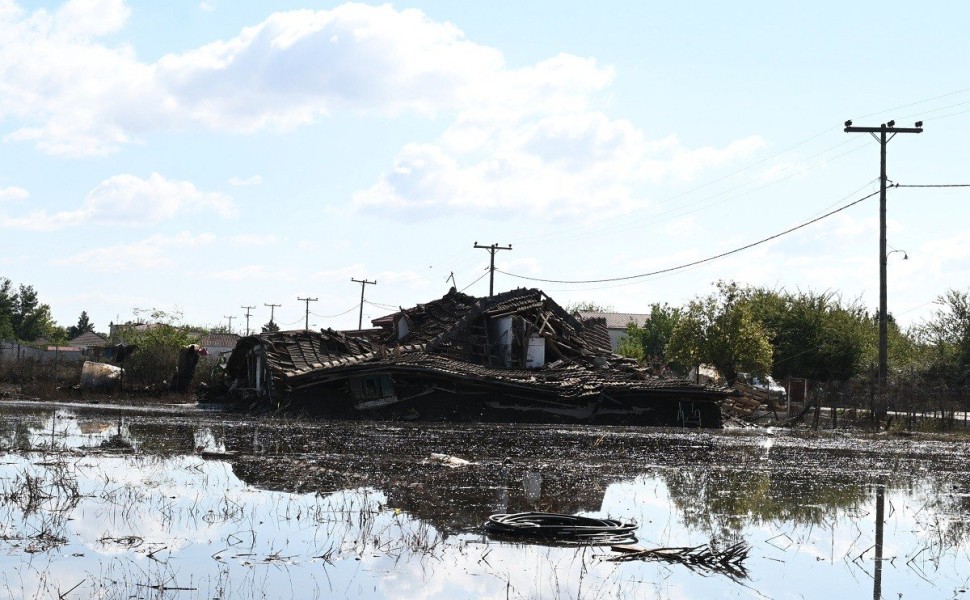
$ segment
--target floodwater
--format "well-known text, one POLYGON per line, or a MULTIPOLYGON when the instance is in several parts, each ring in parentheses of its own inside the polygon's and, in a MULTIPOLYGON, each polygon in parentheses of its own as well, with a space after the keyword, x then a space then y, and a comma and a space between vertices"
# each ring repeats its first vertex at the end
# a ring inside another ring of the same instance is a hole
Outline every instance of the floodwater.
POLYGON ((760 429, 722 432, 537 425, 322 422, 247 417, 200 410, 138 411, 107 407, 24 404, 0 403, 0 598, 699 598, 964 598, 970 588, 970 443, 838 432, 812 436, 760 429), (491 514, 534 510, 637 521, 638 545, 644 548, 749 545, 742 572, 657 560, 609 561, 619 554, 610 548, 543 545, 488 538, 481 525, 491 514), (472 461, 456 465, 432 459, 434 453, 472 461))

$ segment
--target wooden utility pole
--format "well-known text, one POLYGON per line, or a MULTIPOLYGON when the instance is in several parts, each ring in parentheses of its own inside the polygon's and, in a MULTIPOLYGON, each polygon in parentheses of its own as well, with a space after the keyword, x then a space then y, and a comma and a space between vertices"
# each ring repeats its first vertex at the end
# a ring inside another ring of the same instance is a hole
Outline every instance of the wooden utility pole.
POLYGON ((922 133, 922 121, 918 121, 913 128, 895 127, 895 121, 891 120, 877 127, 854 127, 850 120, 845 122, 845 133, 870 133, 880 145, 880 213, 879 265, 880 285, 879 336, 879 357, 876 406, 872 407, 874 419, 881 420, 887 416, 888 408, 885 396, 888 370, 888 332, 887 289, 887 265, 888 255, 886 249, 886 227, 887 204, 886 198, 887 180, 887 143, 898 133, 922 133))
POLYGON ((246 336, 250 335, 250 331, 249 322, 250 322, 251 310, 255 308, 255 306, 241 306, 241 308, 246 310, 245 316, 246 320, 246 336))
POLYGON ((308 321, 309 311, 309 303, 313 301, 318 301, 318 298, 299 298, 298 296, 298 301, 303 301, 306 303, 305 322, 305 330, 309 329, 308 321))
POLYGON ((490 281, 489 296, 494 296, 494 283, 495 261, 495 253, 499 250, 512 250, 511 244, 504 246, 499 246, 498 244, 494 243, 490 245, 479 245, 477 241, 474 244, 474 248, 479 249, 485 249, 489 251, 490 255, 490 281))
POLYGON ((236 318, 233 316, 225 316, 223 317, 228 319, 228 333, 232 334, 232 330, 231 326, 233 318, 236 318))
POLYGON ((359 280, 352 278, 352 282, 356 282, 361 284, 360 309, 359 315, 358 330, 362 330, 362 319, 364 300, 364 294, 365 286, 369 284, 376 285, 378 281, 359 280))
POLYGON ((264 306, 267 306, 271 308, 271 314, 270 323, 274 323, 274 311, 275 307, 281 307, 281 304, 276 304, 264 303, 264 306))

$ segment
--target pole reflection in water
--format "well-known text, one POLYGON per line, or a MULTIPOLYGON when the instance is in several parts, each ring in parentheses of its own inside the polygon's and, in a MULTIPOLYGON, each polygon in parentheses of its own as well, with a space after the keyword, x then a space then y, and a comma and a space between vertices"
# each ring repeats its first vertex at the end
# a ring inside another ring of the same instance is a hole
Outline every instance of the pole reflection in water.
POLYGON ((885 476, 880 476, 876 488, 876 501, 875 563, 873 589, 873 600, 879 600, 882 596, 883 538, 884 520, 885 488, 885 476))

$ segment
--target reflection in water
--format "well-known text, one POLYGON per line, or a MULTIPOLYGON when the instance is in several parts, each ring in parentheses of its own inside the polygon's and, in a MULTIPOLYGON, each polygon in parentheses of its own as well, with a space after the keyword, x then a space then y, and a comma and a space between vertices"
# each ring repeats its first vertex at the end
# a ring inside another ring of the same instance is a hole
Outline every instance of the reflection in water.
POLYGON ((884 543, 885 482, 885 479, 881 477, 880 482, 876 485, 875 538, 875 559, 873 585, 873 600, 879 600, 882 596, 882 567, 884 543))
POLYGON ((947 595, 966 586, 970 492, 964 445, 868 440, 859 442, 775 436, 766 448, 763 436, 689 435, 618 428, 566 428, 422 424, 259 422, 228 416, 156 417, 126 414, 120 419, 95 412, 35 409, 0 413, 0 597, 58 596, 80 582, 72 597, 289 598, 338 596, 379 598, 426 597, 676 597, 691 598, 832 597, 831 589, 846 597, 905 598, 947 595), (611 564, 597 559, 609 549, 569 549, 498 543, 481 534, 480 525, 490 513, 539 510, 638 520, 641 545, 652 547, 746 542, 754 548, 746 564, 752 578, 736 583, 722 576, 700 577, 679 566, 638 562, 611 564), (471 464, 454 468, 428 458, 438 452, 467 458, 471 464), (117 452, 100 446, 119 432, 134 448, 117 452), (221 453, 227 460, 204 460, 200 452, 221 453))

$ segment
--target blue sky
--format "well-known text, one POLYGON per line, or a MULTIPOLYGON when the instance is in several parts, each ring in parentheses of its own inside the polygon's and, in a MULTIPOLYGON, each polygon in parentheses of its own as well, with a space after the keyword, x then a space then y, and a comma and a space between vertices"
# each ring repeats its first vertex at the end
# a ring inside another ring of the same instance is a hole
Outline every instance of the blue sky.
MULTIPOLYGON (((966 137, 970 116, 970 44, 964 30, 970 7, 951 3, 764 3, 530 2, 367 4, 320 2, 137 2, 78 0, 66 2, 0 2, 0 275, 35 287, 61 324, 70 326, 85 309, 99 328, 133 318, 133 308, 179 311, 190 324, 244 326, 242 306, 254 306, 251 327, 267 322, 271 302, 282 326, 302 327, 305 305, 296 298, 312 296, 310 326, 355 327, 360 289, 350 278, 378 280, 366 289, 365 320, 445 294, 452 271, 460 290, 486 295, 488 254, 473 243, 513 245, 497 255, 496 289, 539 286, 562 304, 589 300, 628 312, 646 312, 652 302, 684 303, 722 279, 789 290, 828 290, 875 308, 878 303, 878 203, 876 197, 787 236, 701 266, 618 284, 538 283, 511 275, 570 281, 620 277, 678 266, 759 241, 877 190, 879 147, 868 135, 843 133, 843 120, 862 125, 926 123, 924 134, 898 136, 889 144, 889 178, 904 184, 970 183, 966 137)), ((902 323, 914 324, 932 313, 937 295, 969 285, 970 239, 966 189, 897 189, 889 195, 889 245, 902 251, 889 259, 889 308, 902 323)))

